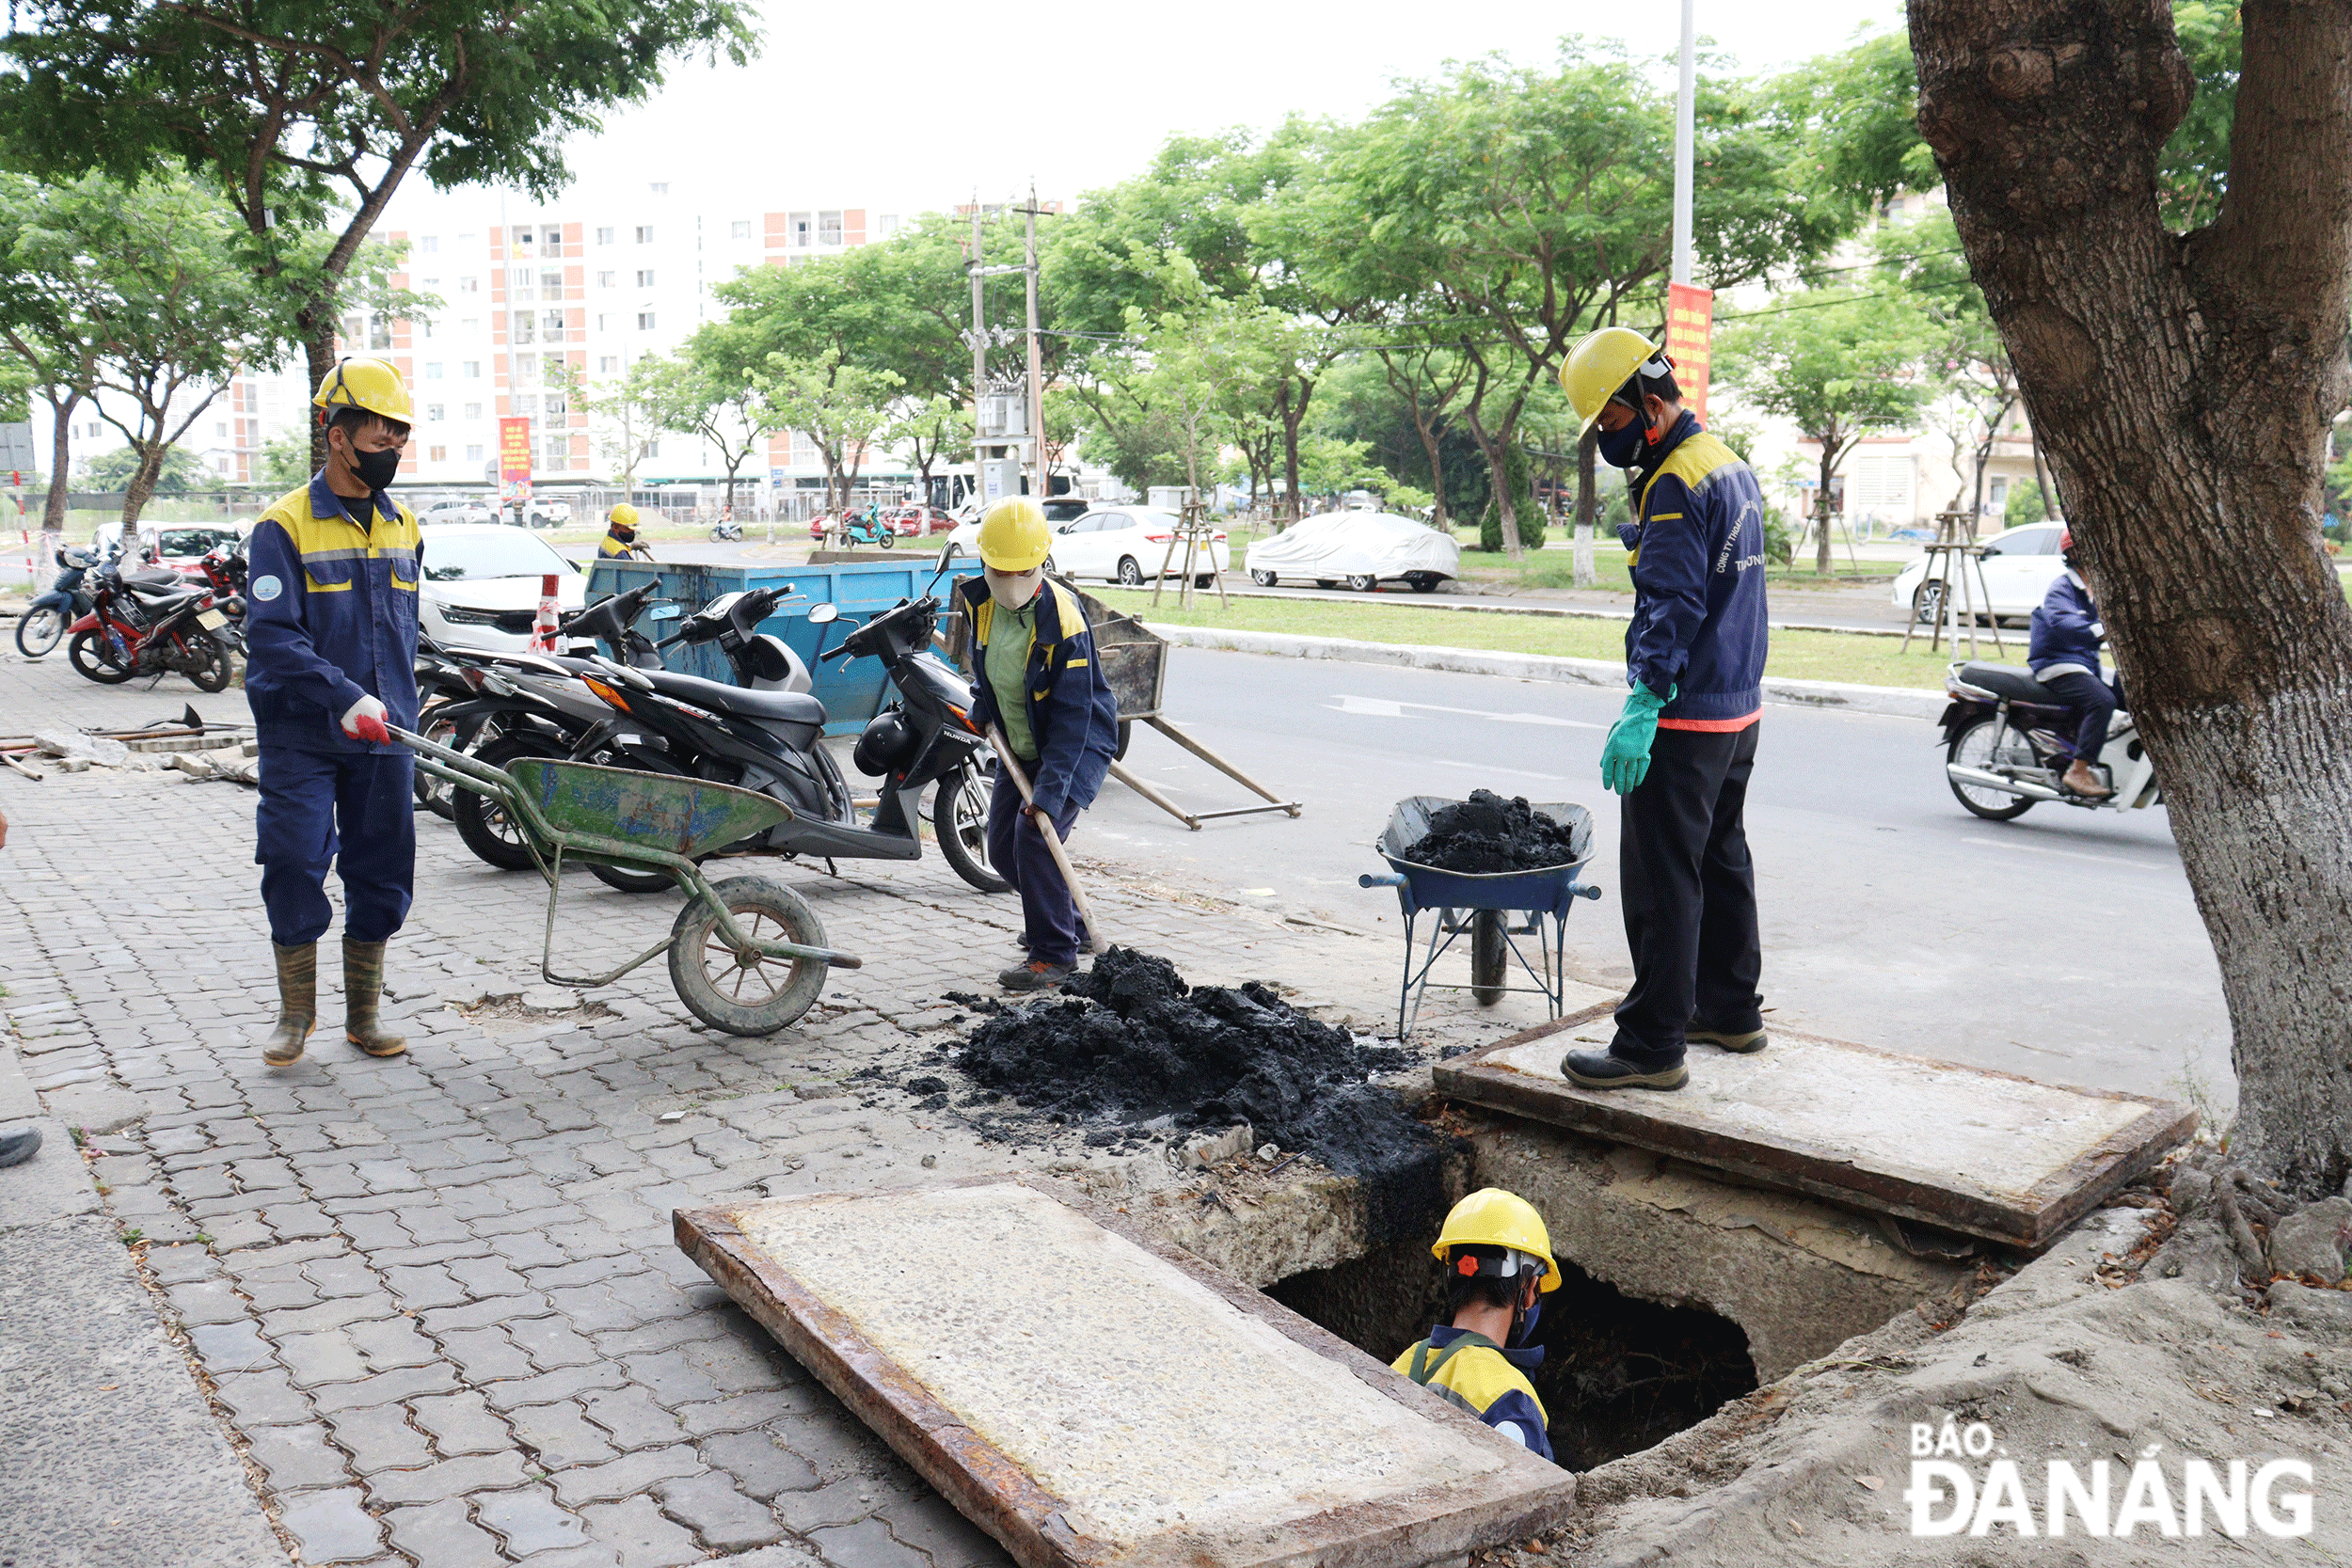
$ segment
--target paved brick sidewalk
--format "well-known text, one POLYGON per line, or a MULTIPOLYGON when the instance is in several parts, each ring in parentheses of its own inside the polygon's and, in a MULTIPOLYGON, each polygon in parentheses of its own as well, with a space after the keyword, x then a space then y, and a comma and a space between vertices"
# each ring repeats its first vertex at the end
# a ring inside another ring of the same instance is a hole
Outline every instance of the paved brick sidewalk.
MULTIPOLYGON (((972 893, 938 860, 844 876, 767 862, 818 910, 831 941, 866 957, 864 971, 836 974, 803 1023, 772 1038, 739 1039, 687 1023, 659 961, 578 1007, 535 984, 544 884, 481 865, 440 822, 422 817, 416 910, 393 949, 389 1012, 411 1036, 407 1058, 380 1064, 343 1046, 331 935, 323 956, 322 1026, 302 1064, 272 1072, 248 1041, 272 1013, 274 990, 251 853, 253 795, 228 784, 98 772, 36 784, 0 773, 0 804, 11 820, 0 923, 0 968, 25 1071, 40 1093, 128 1091, 136 1121, 94 1142, 112 1216, 144 1234, 144 1259, 276 1521, 305 1563, 655 1565, 724 1557, 759 1568, 817 1559, 839 1568, 946 1568, 1005 1560, 675 1250, 673 1208, 1110 1156, 995 1145, 850 1075, 952 1038, 946 990, 983 990, 1011 958, 1018 906, 972 893)), ((1373 1024, 1391 1004, 1396 941, 1285 923, 1196 890, 1134 881, 1106 867, 1097 899, 1115 931, 1207 982, 1269 977, 1373 1024)), ((154 692, 94 689, 55 661, 0 664, 0 729, 146 722, 191 699, 178 680, 154 692)), ((675 899, 625 895, 566 877, 563 932, 579 963, 642 949, 668 927, 675 899)), ((1473 1023, 1456 1013, 1437 1037, 1525 1021, 1519 999, 1473 1023)), ((233 692, 194 701, 213 718, 243 717, 233 692)), ((1263 818, 1232 833, 1280 832, 1263 818)))

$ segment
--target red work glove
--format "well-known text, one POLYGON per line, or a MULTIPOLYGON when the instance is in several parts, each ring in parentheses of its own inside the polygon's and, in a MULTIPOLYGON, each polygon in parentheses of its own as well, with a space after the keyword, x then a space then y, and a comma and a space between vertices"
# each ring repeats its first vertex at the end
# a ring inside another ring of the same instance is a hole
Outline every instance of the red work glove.
POLYGON ((379 744, 389 744, 392 738, 385 721, 388 710, 380 700, 371 695, 365 695, 342 716, 341 726, 345 736, 379 744))

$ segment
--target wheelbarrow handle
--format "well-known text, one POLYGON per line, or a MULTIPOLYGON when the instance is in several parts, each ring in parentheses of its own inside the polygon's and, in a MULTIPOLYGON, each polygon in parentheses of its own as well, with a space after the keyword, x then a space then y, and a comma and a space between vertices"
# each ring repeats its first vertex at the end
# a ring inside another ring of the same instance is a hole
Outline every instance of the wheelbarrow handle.
POLYGON ((1572 899, 1581 897, 1596 901, 1602 897, 1602 890, 1597 886, 1583 883, 1580 881, 1572 881, 1567 890, 1567 896, 1572 899))
POLYGON ((1367 889, 1380 887, 1403 888, 1409 884, 1404 874, 1391 871, 1383 873, 1365 873, 1359 876, 1359 887, 1367 889))

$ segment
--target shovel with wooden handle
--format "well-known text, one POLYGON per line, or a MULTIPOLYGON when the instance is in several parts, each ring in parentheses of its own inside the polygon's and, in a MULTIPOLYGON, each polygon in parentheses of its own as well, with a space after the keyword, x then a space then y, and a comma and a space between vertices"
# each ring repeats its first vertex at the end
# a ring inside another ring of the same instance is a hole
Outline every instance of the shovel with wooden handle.
MULTIPOLYGON (((1089 951, 1098 956, 1107 950, 1108 942, 1076 877, 1052 819, 1041 811, 1030 816, 1062 875, 1075 907, 1085 926, 1089 951)), ((988 735, 1000 762, 1019 790, 1025 804, 1035 804, 1030 783, 999 729, 992 725, 988 735)))

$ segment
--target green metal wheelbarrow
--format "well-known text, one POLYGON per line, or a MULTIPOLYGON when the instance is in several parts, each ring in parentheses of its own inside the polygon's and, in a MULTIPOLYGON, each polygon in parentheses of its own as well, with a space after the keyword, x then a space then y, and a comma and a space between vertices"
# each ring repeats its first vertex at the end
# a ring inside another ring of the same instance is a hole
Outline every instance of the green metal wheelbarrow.
POLYGON ((691 1014, 715 1029, 744 1036, 765 1035, 792 1024, 816 1002, 828 968, 860 969, 860 958, 828 948, 818 915, 790 889, 767 878, 747 875, 714 883, 706 879, 694 857, 765 831, 789 816, 788 808, 762 794, 716 783, 554 759, 519 758, 501 769, 394 726, 389 733, 417 752, 417 767, 431 776, 493 799, 515 825, 549 888, 541 974, 552 985, 585 988, 611 984, 666 951, 674 988, 691 1014), (565 861, 665 872, 689 896, 668 937, 604 975, 573 977, 553 973, 551 958, 562 872, 565 861))

